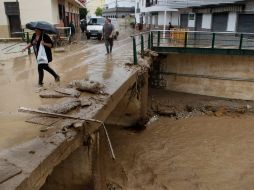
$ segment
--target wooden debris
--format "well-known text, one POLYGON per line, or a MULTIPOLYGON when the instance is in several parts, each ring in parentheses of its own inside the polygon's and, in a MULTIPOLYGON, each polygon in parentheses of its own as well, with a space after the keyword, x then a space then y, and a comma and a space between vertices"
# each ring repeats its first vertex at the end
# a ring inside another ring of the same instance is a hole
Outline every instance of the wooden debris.
POLYGON ((13 164, 9 162, 8 161, 8 160, 0 158, 0 184, 1 184, 15 176, 21 173, 22 171, 21 169, 17 167, 13 164))
POLYGON ((101 83, 93 81, 85 80, 75 80, 71 82, 71 86, 75 87, 76 89, 80 91, 84 91, 93 93, 97 94, 101 92, 103 87, 105 86, 101 84, 101 83))
POLYGON ((60 120, 58 119, 60 118, 56 118, 41 116, 37 116, 30 118, 26 120, 26 122, 40 125, 49 126, 50 126, 60 120))
POLYGON ((55 91, 59 93, 67 95, 78 98, 81 94, 80 92, 75 89, 71 88, 59 88, 61 87, 55 89, 55 91))
POLYGON ((78 128, 82 128, 84 126, 84 122, 75 122, 73 125, 73 127, 77 129, 78 128))
MULTIPOLYGON (((144 51, 144 55, 147 56, 157 57, 160 55, 158 53, 149 49, 145 49, 144 51)), ((141 51, 137 51, 139 52, 137 53, 141 55, 141 51)))
POLYGON ((29 108, 21 107, 17 110, 20 112, 32 113, 37 114, 42 114, 50 116, 64 118, 81 120, 86 121, 98 123, 102 126, 106 135, 107 139, 111 154, 113 160, 114 159, 115 161, 115 156, 110 139, 106 128, 104 122, 94 119, 89 119, 80 117, 72 116, 67 115, 63 114, 54 113, 43 111, 38 110, 29 108))
POLYGON ((61 93, 51 90, 45 90, 41 92, 40 92, 39 96, 42 98, 59 98, 68 97, 72 97, 69 95, 61 93))
POLYGON ((66 113, 78 107, 79 105, 80 107, 81 101, 78 99, 68 99, 63 102, 58 104, 48 105, 44 105, 38 108, 39 110, 53 113, 66 113))
POLYGON ((85 107, 93 105, 92 104, 92 103, 89 99, 85 98, 81 98, 80 101, 81 99, 81 107, 85 107))

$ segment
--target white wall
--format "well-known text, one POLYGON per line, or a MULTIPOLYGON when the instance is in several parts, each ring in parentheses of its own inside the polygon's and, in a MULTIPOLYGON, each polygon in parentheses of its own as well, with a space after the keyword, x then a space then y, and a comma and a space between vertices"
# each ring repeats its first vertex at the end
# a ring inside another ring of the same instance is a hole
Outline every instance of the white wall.
POLYGON ((237 17, 237 13, 233 12, 231 12, 230 14, 229 12, 228 19, 227 31, 234 32, 236 31, 236 27, 237 17))
MULTIPOLYGON (((180 14, 177 12, 166 12, 166 25, 167 27, 170 21, 171 23, 171 24, 175 26, 179 26, 179 24, 180 14)), ((158 12, 158 24, 159 26, 163 26, 164 24, 164 19, 165 15, 164 17, 165 12, 158 12)), ((155 17, 156 16, 148 16, 150 19, 150 17, 154 18, 152 19, 153 21, 152 23, 153 25, 156 24, 155 17)), ((152 24, 148 22, 147 24, 152 24)), ((145 19, 144 20, 145 22, 145 19)))
POLYGON ((51 3, 52 7, 51 8, 52 12, 51 10, 52 14, 52 24, 58 24, 60 20, 59 17, 59 11, 58 4, 58 0, 51 0, 52 4, 51 3))
POLYGON ((171 24, 174 26, 180 26, 180 13, 178 12, 172 12, 171 15, 172 15, 171 18, 171 24))
MULTIPOLYGON (((134 7, 135 5, 135 0, 125 0, 121 1, 118 1, 117 5, 119 6, 117 7, 134 7)), ((115 8, 116 6, 116 0, 105 0, 105 6, 107 3, 108 8, 115 8)))
MULTIPOLYGON (((166 12, 159 12, 158 15, 158 25, 163 26, 164 24, 164 13, 166 12)), ((170 21, 171 23, 171 14, 172 13, 168 12, 166 14, 166 24, 167 26, 170 21)))
POLYGON ((212 21, 212 14, 203 14, 202 21, 202 28, 205 29, 211 29, 212 21))
POLYGON ((90 0, 86 5, 86 7, 88 11, 88 17, 95 16, 95 12, 97 8, 98 7, 99 7, 103 8, 105 3, 105 1, 103 0, 90 0))
POLYGON ((23 1, 19 1, 20 6, 21 20, 21 24, 24 25, 29 22, 41 20, 49 22, 53 24, 55 24, 53 19, 52 16, 52 7, 51 0, 21 0, 23 1), (39 4, 39 8, 38 6, 39 4))

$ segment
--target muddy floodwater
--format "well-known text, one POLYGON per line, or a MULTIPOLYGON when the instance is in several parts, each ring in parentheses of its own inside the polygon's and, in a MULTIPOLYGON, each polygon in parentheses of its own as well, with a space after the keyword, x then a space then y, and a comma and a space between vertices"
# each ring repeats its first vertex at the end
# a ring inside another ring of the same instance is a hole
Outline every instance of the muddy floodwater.
MULTIPOLYGON (((254 116, 250 114, 227 114, 225 113, 218 116, 214 115, 204 115, 183 119, 179 119, 160 116, 158 120, 149 125, 145 130, 141 131, 115 126, 110 126, 110 134, 116 154, 117 160, 113 161, 109 158, 105 158, 104 162, 106 180, 108 185, 108 189, 114 187, 115 189, 138 190, 233 190, 252 190, 254 187, 254 129, 253 125, 254 121, 254 116)), ((191 100, 194 103, 201 99, 199 96, 192 98, 188 95, 179 93, 171 93, 171 101, 175 96, 175 107, 191 100), (177 100, 186 95, 186 100, 181 102, 177 100)), ((209 100, 215 100, 211 98, 203 97, 203 99, 209 100)))
MULTIPOLYGON (((146 129, 138 129, 137 126, 127 127, 112 125, 107 125, 108 131, 117 160, 111 159, 106 138, 101 138, 99 153, 100 155, 92 164, 96 164, 98 159, 100 163, 100 178, 103 185, 102 189, 111 190, 254 190, 254 102, 249 101, 231 100, 151 89, 149 95, 149 116, 154 119, 147 125, 146 129)), ((44 89, 37 89, 37 67, 33 53, 29 56, 22 54, 15 57, 10 56, 25 45, 19 43, 17 49, 9 45, 9 50, 4 43, 0 48, 5 48, 5 58, 0 57, 0 84, 1 88, 0 99, 0 129, 1 133, 0 142, 0 151, 13 147, 41 136, 40 126, 24 122, 30 117, 17 112, 18 107, 23 106, 37 109, 40 105, 52 104, 56 101, 39 98, 40 90, 66 86, 70 81, 78 79, 89 79, 98 81, 105 85, 105 93, 112 93, 114 87, 122 84, 125 76, 129 76, 131 71, 122 65, 132 62, 132 40, 128 37, 133 31, 120 32, 120 38, 114 43, 113 55, 105 56, 105 48, 103 42, 95 40, 88 41, 84 40, 66 47, 64 53, 54 52, 54 60, 51 65, 61 77, 61 84, 56 84, 50 75, 45 74, 44 89)), ((73 156, 79 161, 71 163, 74 167, 80 170, 81 166, 87 164, 82 157, 73 156)), ((63 181, 75 182, 76 178, 59 178, 63 181)), ((89 160, 90 155, 81 154, 89 160)), ((82 170, 82 177, 87 170, 82 170)), ((52 184, 59 188, 53 180, 52 184)), ((87 145, 79 148, 86 149, 87 145)), ((71 171, 65 170, 66 174, 71 171)), ((96 176, 91 176, 97 180, 96 176)), ((58 168, 62 167, 61 163, 58 168)))

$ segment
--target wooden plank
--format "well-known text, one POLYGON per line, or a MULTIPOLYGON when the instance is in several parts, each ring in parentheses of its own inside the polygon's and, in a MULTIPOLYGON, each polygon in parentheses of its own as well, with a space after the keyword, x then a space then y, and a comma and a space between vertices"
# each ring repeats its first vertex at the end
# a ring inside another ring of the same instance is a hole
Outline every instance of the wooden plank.
POLYGON ((26 120, 26 122, 40 125, 49 126, 50 126, 60 120, 59 118, 48 117, 42 116, 36 116, 31 118, 30 118, 26 120))

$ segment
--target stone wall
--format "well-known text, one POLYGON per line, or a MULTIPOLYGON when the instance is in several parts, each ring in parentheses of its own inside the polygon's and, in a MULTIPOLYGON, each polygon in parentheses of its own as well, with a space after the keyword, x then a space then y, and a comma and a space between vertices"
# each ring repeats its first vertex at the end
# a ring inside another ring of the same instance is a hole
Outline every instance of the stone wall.
POLYGON ((186 54, 171 54, 161 61, 163 67, 161 71, 165 73, 162 75, 165 80, 167 85, 166 88, 169 90, 204 95, 237 99, 254 100, 254 57, 250 56, 239 56, 217 55, 186 54))

